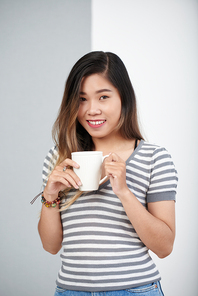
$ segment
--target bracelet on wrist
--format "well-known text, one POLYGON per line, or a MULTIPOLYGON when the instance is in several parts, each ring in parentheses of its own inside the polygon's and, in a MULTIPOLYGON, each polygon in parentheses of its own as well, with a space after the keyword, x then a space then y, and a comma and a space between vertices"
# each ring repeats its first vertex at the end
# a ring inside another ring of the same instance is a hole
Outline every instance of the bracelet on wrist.
POLYGON ((41 201, 46 207, 51 207, 55 208, 57 204, 58 205, 59 205, 61 200, 61 198, 59 197, 55 199, 55 200, 51 202, 47 201, 43 195, 42 194, 41 201))

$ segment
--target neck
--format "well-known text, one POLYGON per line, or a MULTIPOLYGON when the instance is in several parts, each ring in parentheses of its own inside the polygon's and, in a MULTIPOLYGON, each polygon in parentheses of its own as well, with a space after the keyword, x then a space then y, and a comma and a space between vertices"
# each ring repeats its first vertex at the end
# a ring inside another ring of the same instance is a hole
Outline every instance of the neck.
POLYGON ((93 138, 93 142, 95 147, 95 150, 99 151, 103 151, 103 155, 106 155, 110 153, 111 152, 119 153, 120 152, 126 151, 133 148, 134 147, 135 139, 126 139, 124 138, 120 135, 116 135, 115 137, 103 138, 93 138))

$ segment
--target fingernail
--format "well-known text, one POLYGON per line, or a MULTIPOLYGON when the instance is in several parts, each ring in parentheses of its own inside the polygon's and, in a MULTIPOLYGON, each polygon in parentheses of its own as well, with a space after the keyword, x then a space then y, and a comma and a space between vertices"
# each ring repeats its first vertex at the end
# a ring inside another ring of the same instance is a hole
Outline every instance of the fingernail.
POLYGON ((75 163, 74 166, 75 168, 79 168, 80 167, 79 164, 75 163))

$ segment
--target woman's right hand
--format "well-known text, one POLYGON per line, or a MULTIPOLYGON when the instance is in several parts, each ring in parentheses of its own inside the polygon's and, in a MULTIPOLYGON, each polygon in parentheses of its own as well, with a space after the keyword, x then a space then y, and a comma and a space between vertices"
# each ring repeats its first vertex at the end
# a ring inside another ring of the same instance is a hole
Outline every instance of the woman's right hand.
POLYGON ((71 159, 67 158, 60 164, 54 168, 48 179, 48 180, 47 184, 44 190, 44 195, 47 201, 52 201, 57 198, 59 191, 61 191, 67 188, 72 186, 76 189, 78 189, 80 185, 82 185, 80 180, 78 176, 74 173, 72 169, 68 168, 67 169, 68 166, 72 167, 79 168, 79 165, 71 159), (62 170, 65 168, 66 167, 66 170, 62 170))

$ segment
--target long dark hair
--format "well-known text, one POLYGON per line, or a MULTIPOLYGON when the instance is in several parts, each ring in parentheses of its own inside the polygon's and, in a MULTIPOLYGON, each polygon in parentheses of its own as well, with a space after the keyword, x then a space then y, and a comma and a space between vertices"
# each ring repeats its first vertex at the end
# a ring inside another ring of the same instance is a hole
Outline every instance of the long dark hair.
POLYGON ((123 137, 127 139, 131 139, 135 138, 141 140, 143 138, 140 132, 137 115, 137 110, 135 93, 127 71, 125 66, 121 59, 115 54, 110 52, 94 51, 85 55, 77 61, 71 70, 66 83, 63 97, 58 116, 53 128, 53 137, 58 148, 59 154, 59 158, 58 163, 62 162, 66 157, 71 157, 71 152, 77 151, 90 150, 94 149, 92 139, 91 137, 78 121, 77 117, 79 106, 79 95, 82 78, 98 73, 103 75, 119 92, 121 99, 121 105, 122 107, 120 120, 117 129, 119 129, 123 137))

